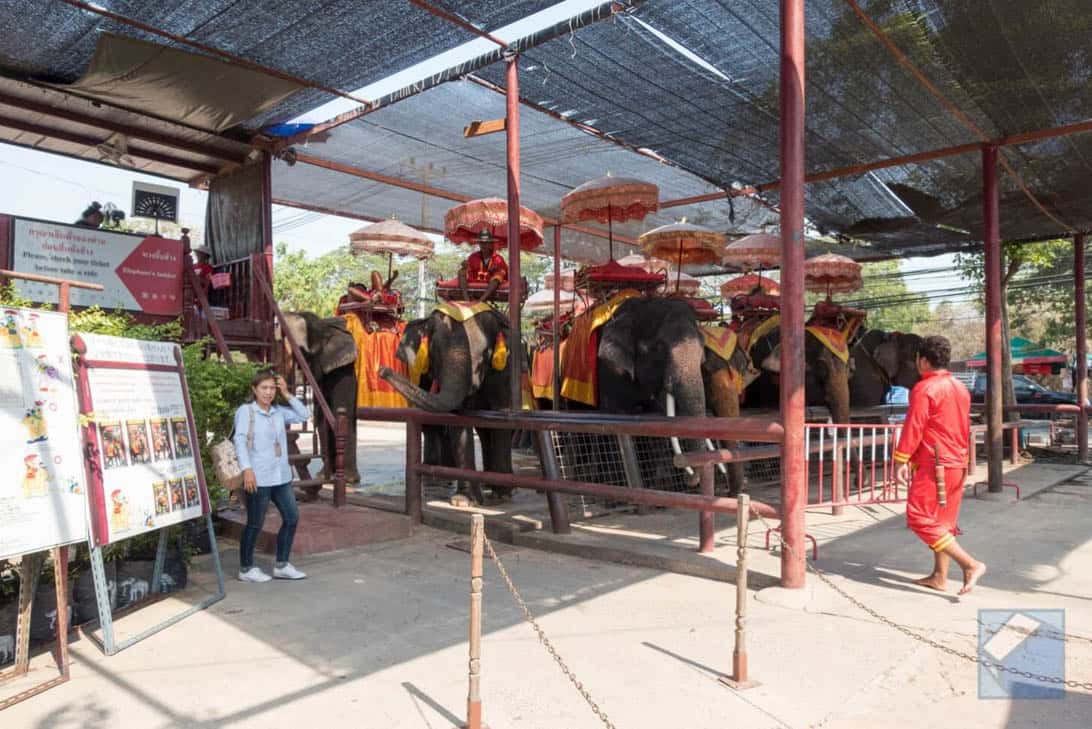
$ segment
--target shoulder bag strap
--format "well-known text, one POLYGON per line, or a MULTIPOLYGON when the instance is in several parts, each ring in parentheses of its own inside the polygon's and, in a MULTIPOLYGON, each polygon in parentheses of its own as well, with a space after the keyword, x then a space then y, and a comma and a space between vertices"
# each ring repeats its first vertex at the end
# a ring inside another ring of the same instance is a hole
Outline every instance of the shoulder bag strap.
POLYGON ((247 447, 249 451, 253 451, 254 445, 254 433, 255 417, 253 408, 253 404, 248 407, 249 420, 247 438, 247 447))

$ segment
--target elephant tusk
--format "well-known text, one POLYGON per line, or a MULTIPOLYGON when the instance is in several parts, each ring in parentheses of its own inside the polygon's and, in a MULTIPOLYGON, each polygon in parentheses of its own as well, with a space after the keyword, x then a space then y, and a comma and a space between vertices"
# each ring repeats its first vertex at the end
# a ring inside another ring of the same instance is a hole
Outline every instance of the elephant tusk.
MULTIPOLYGON (((676 417, 675 400, 673 394, 669 392, 665 394, 665 414, 669 417, 676 417)), ((672 450, 675 455, 681 455, 683 451, 679 437, 673 436, 669 438, 672 450)), ((683 468, 683 469, 688 478, 692 479, 696 477, 696 473, 690 465, 683 468)))
MULTIPOLYGON (((727 477, 728 473, 726 465, 723 463, 716 463, 715 465, 717 470, 724 476, 727 477)), ((718 450, 712 440, 707 438, 705 441, 706 446, 709 451, 716 451, 718 450)))

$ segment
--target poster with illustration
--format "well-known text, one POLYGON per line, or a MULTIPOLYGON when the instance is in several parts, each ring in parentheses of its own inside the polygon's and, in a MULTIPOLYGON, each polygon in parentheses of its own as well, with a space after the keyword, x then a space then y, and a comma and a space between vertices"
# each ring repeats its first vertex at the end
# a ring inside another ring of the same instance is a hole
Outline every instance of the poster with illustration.
POLYGON ((66 315, 52 312, 0 306, 0 475, 0 560, 86 540, 86 491, 66 315))
POLYGON ((92 414, 96 425, 88 430, 98 436, 95 440, 103 468, 92 472, 90 510, 96 545, 108 544, 203 515, 207 510, 208 499, 200 466, 193 454, 194 427, 186 399, 178 346, 171 343, 150 342, 98 335, 80 335, 73 340, 79 356, 79 377, 86 377, 87 386, 80 403, 83 412, 92 414), (185 487, 192 480, 195 498, 188 500, 185 487))

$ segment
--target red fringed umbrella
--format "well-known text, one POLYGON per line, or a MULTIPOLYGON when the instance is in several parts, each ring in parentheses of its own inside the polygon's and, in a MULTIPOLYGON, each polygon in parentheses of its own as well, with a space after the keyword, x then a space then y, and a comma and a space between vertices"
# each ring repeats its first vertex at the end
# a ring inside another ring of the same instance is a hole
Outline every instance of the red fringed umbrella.
POLYGON ((771 296, 780 296, 780 283, 770 278, 756 274, 748 274, 731 279, 720 286, 720 291, 723 299, 728 300, 739 294, 750 294, 757 287, 764 293, 771 296))
MULTIPOLYGON (((481 230, 488 230, 496 239, 506 242, 508 237, 508 206, 506 200, 498 198, 485 198, 469 201, 448 210, 444 219, 444 229, 446 237, 454 243, 462 243, 473 244, 481 230)), ((543 220, 538 214, 527 208, 520 206, 520 236, 519 247, 523 250, 533 250, 543 243, 543 220)))
POLYGON ((388 279, 391 274, 392 255, 409 256, 419 259, 426 259, 432 257, 434 245, 430 237, 393 218, 360 228, 350 234, 350 249, 353 254, 369 253, 388 254, 388 279))
POLYGON ((831 293, 846 293, 858 290, 862 287, 861 265, 847 257, 831 253, 827 253, 808 259, 804 262, 805 288, 809 291, 821 293, 826 292, 829 300, 831 293))
POLYGON ((779 237, 763 233, 745 236, 724 247, 722 258, 723 263, 736 266, 746 271, 769 269, 779 267, 781 260, 781 242, 779 237))
POLYGON ((712 264, 720 261, 725 236, 715 231, 684 222, 661 226, 645 233, 638 238, 641 248, 648 256, 662 258, 676 262, 678 274, 681 274, 681 267, 686 264, 712 264))
POLYGON ((613 259, 613 222, 624 222, 628 220, 642 220, 650 213, 657 211, 659 190, 656 185, 632 178, 612 177, 609 173, 604 177, 584 183, 563 196, 561 202, 562 223, 575 223, 589 220, 607 224, 611 259, 613 259))

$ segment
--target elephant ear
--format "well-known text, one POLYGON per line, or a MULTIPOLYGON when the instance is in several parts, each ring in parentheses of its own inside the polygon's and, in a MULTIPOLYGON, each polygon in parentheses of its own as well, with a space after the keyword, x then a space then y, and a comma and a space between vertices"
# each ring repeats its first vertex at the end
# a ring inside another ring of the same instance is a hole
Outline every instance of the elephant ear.
POLYGON ((337 369, 353 364, 357 355, 355 340, 348 331, 344 319, 338 318, 317 320, 310 328, 310 346, 313 364, 323 374, 327 374, 337 369))

